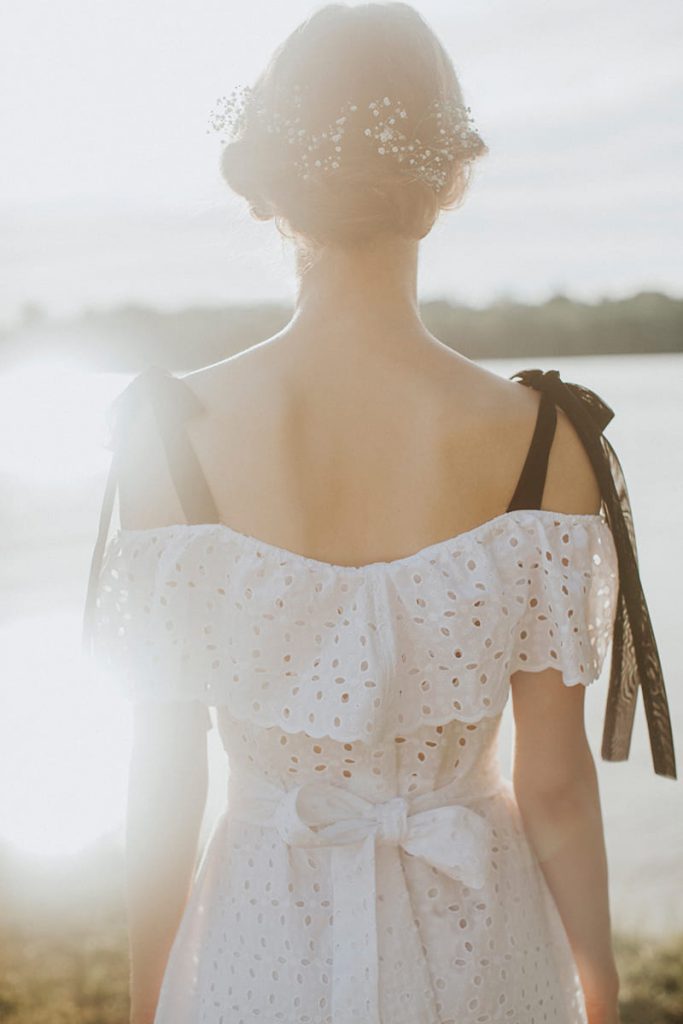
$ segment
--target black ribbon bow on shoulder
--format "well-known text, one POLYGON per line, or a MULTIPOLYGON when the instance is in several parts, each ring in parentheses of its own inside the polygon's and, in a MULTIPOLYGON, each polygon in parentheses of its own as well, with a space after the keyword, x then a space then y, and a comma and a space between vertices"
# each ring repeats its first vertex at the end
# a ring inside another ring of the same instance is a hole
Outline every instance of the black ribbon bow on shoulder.
POLYGON ((608 524, 613 536, 618 557, 619 589, 612 644, 611 668, 601 750, 603 761, 622 761, 628 759, 639 685, 642 690, 655 774, 676 779, 675 753, 668 705, 660 658, 640 577, 632 512, 623 471, 616 453, 603 432, 615 413, 596 393, 581 385, 564 381, 557 370, 527 369, 511 375, 523 384, 547 393, 570 419, 589 456, 599 484, 608 524))

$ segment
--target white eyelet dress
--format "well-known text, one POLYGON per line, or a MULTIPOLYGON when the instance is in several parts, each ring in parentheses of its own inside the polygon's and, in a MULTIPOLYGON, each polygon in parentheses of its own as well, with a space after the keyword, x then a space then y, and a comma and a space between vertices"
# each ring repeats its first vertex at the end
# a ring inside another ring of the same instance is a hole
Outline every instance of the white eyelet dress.
POLYGON ((601 514, 564 514, 532 508, 509 511, 466 533, 401 559, 358 567, 339 566, 298 555, 214 522, 115 532, 107 545, 98 579, 93 638, 97 659, 132 701, 182 700, 212 708, 229 763, 227 801, 199 861, 190 896, 167 964, 154 1024, 585 1024, 586 1017, 576 968, 559 913, 526 836, 510 782, 501 774, 496 739, 514 671, 556 668, 567 686, 590 684, 600 675, 612 635, 618 591, 617 553, 610 528, 601 514))

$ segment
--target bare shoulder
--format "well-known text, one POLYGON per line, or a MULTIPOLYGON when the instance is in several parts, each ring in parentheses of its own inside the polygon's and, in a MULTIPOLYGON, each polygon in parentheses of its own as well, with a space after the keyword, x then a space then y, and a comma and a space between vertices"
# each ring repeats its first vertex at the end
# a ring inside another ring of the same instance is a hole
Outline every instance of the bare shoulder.
POLYGON ((257 391, 267 378, 272 376, 276 357, 277 348, 274 343, 278 336, 274 336, 240 351, 226 358, 184 374, 182 378, 198 397, 209 412, 225 413, 239 396, 243 398, 257 391))
MULTIPOLYGON (((490 469, 481 488, 490 487, 491 494, 481 493, 482 514, 497 504, 506 488, 511 496, 516 474, 521 469, 536 421, 540 393, 474 362, 435 340, 434 348, 421 358, 412 394, 418 394, 431 420, 438 416, 438 435, 443 438, 445 452, 453 439, 453 463, 460 476, 479 476, 483 448, 490 469), (486 435, 484 447, 471 451, 472 466, 463 462, 463 438, 486 435)), ((206 413, 187 424, 197 451, 218 464, 225 456, 225 447, 235 436, 259 439, 260 423, 265 433, 277 427, 278 402, 286 402, 287 384, 298 371, 288 361, 287 347, 276 344, 279 334, 226 358, 181 376, 199 399, 206 413)), ((120 517, 123 528, 148 528, 184 522, 183 511, 168 468, 165 451, 152 410, 144 408, 137 414, 119 473, 120 517)), ((589 458, 568 416, 558 407, 556 431, 551 450, 542 508, 565 513, 594 513, 600 510, 600 491, 589 458)))
MULTIPOLYGON (((589 455, 570 418, 560 407, 556 406, 556 426, 548 462, 546 481, 541 505, 543 509, 565 513, 584 514, 595 514, 601 510, 601 491, 589 455)), ((510 385, 524 392, 530 392, 537 411, 541 396, 540 392, 511 380, 510 385)))
MULTIPOLYGON (((562 409, 556 406, 556 427, 549 457, 545 488, 541 507, 546 510, 578 514, 595 514, 601 510, 601 491, 591 462, 584 445, 569 417, 562 409)), ((538 390, 489 370, 459 356, 454 369, 463 376, 470 399, 488 416, 501 440, 501 447, 509 447, 509 438, 522 437, 527 444, 531 439, 541 398, 538 390)))
POLYGON ((556 431, 548 467, 547 481, 542 504, 544 508, 568 513, 587 514, 595 514, 599 512, 602 504, 600 487, 591 462, 584 446, 570 419, 564 411, 558 408, 556 431))
POLYGON ((121 527, 125 529, 144 529, 173 525, 183 522, 183 510, 173 484, 167 461, 163 442, 151 404, 141 403, 131 415, 126 434, 126 440, 119 453, 118 472, 119 516, 121 527))
MULTIPOLYGON (((118 479, 120 524, 125 529, 146 529, 174 525, 185 522, 185 515, 169 469, 165 448, 151 404, 140 402, 133 412, 126 433, 127 441, 120 455, 118 479)), ((250 395, 258 390, 259 366, 262 362, 260 346, 256 345, 233 356, 180 376, 200 401, 207 414, 188 422, 188 429, 194 437, 198 432, 212 429, 214 419, 236 409, 237 400, 249 402, 250 395)))

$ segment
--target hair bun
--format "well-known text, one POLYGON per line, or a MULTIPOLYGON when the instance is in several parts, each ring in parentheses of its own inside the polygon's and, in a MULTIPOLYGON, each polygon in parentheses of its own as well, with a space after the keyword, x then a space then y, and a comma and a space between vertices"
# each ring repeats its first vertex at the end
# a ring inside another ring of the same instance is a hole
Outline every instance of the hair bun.
POLYGON ((442 182, 437 190, 408 166, 385 154, 384 143, 368 145, 368 131, 345 131, 342 159, 328 172, 312 173, 305 181, 297 168, 295 150, 286 131, 280 129, 285 98, 292 95, 299 81, 307 83, 298 123, 319 138, 349 100, 350 90, 360 105, 364 97, 391 96, 400 98, 410 117, 405 123, 410 132, 419 128, 421 143, 439 154, 440 122, 425 115, 443 101, 466 110, 457 76, 446 51, 419 13, 407 3, 367 3, 353 7, 332 3, 318 10, 283 41, 250 91, 257 108, 265 113, 265 119, 248 113, 239 120, 239 135, 226 143, 221 155, 220 173, 233 191, 247 200, 252 216, 260 220, 275 219, 281 234, 320 245, 352 245, 386 233, 421 239, 430 231, 440 212, 461 204, 470 178, 472 161, 489 150, 475 131, 468 139, 469 152, 442 164, 442 182))

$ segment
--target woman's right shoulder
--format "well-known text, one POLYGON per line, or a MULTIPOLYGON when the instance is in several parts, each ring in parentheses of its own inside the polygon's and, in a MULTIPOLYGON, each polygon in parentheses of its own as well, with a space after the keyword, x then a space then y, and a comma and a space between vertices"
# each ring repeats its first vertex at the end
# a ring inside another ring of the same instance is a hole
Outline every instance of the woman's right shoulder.
POLYGON ((590 457, 569 416, 561 409, 557 407, 557 419, 555 435, 550 454, 542 507, 564 513, 581 514, 594 514, 599 512, 602 504, 601 489, 590 457))
MULTIPOLYGON (((599 511, 601 506, 601 491, 590 457, 571 419, 561 407, 555 405, 556 419, 554 433, 548 459, 546 480, 541 507, 548 510, 571 514, 591 514, 599 511)), ((499 426, 500 435, 515 438, 523 435, 530 443, 539 409, 542 394, 537 390, 475 364, 477 370, 472 376, 472 386, 479 388, 482 403, 488 403, 499 426)))
MULTIPOLYGON (((543 509, 569 514, 593 514, 599 512, 602 504, 600 485, 590 457, 570 417, 559 405, 555 404, 556 415, 553 438, 548 457, 545 485, 541 505, 543 509)), ((522 385, 518 382, 506 379, 506 383, 515 391, 533 402, 535 419, 542 396, 538 389, 522 385)))

